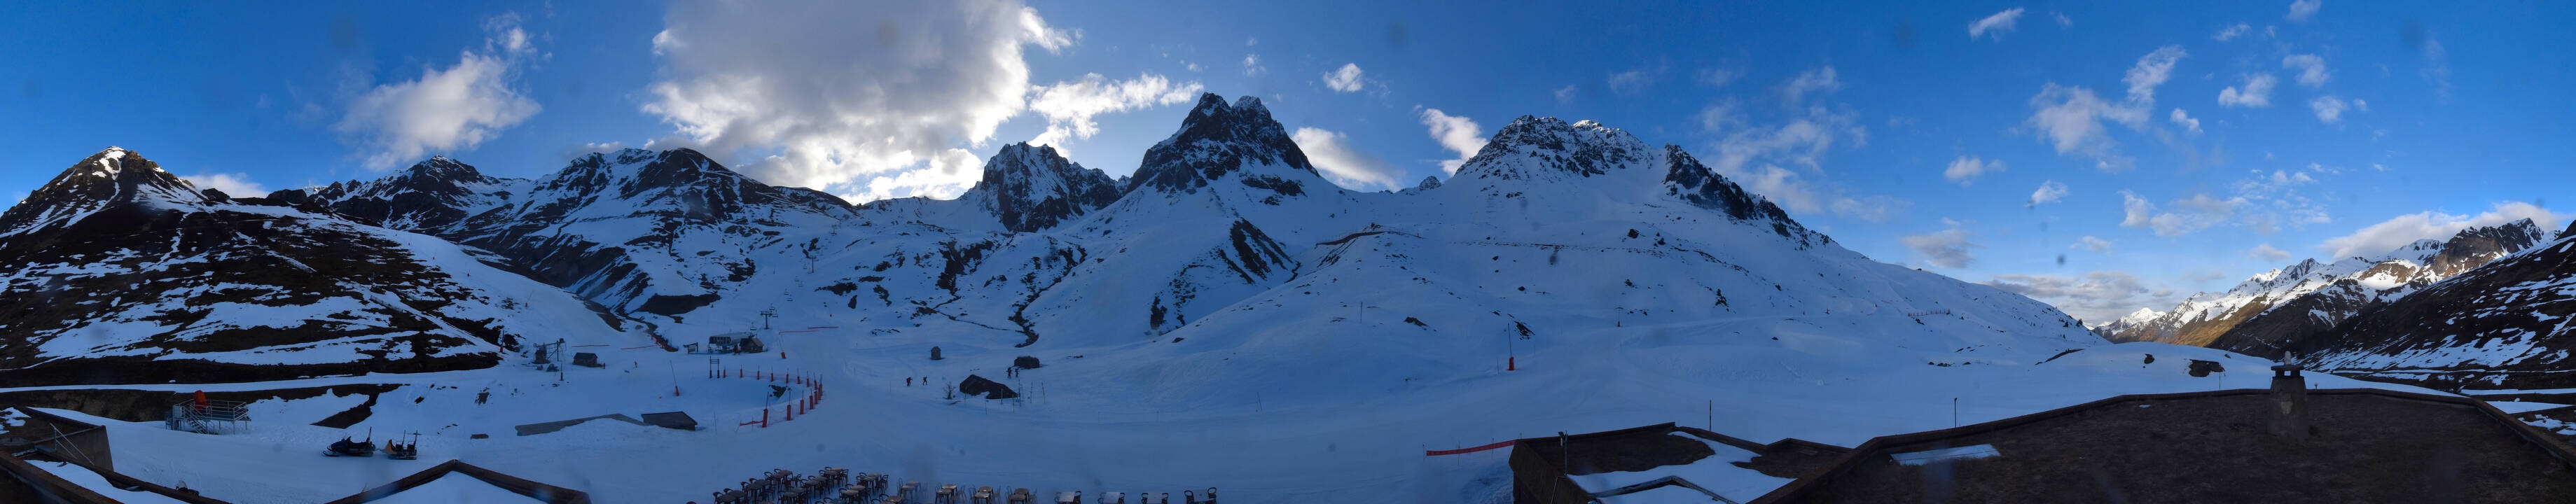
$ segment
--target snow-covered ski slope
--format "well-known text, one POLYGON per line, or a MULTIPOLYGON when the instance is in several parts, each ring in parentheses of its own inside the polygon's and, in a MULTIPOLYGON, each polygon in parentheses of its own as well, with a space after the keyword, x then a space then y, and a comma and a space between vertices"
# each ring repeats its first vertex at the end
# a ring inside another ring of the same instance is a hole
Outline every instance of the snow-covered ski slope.
MULTIPOLYGON (((1950 427, 1956 422, 1981 422, 2120 394, 2265 386, 2268 363, 2208 349, 2146 343, 2095 346, 2043 364, 1998 361, 1971 365, 1873 365, 1765 344, 1687 341, 1680 337, 1720 324, 1779 335, 1784 342, 1831 342, 1845 324, 1825 317, 1607 328, 1581 334, 1603 344, 1526 353, 1517 372, 1495 365, 1433 380, 1407 369, 1301 369, 1304 364, 1236 357, 1240 372, 1182 376, 1098 353, 1075 360, 1049 355, 1047 367, 1000 378, 1011 349, 946 346, 947 361, 927 362, 915 342, 814 332, 776 336, 784 360, 772 354, 723 358, 727 366, 804 370, 821 377, 827 399, 795 420, 748 427, 768 399, 768 385, 754 380, 705 378, 705 356, 608 350, 605 369, 567 367, 561 375, 510 366, 482 370, 212 386, 160 385, 153 389, 240 388, 355 382, 409 384, 379 396, 370 419, 346 430, 303 425, 365 401, 356 396, 256 402, 249 434, 207 435, 168 431, 158 423, 89 419, 109 425, 119 471, 164 484, 186 483, 210 496, 242 502, 317 502, 343 496, 452 458, 593 494, 597 502, 664 502, 694 499, 776 467, 808 472, 829 465, 931 482, 1086 491, 1171 492, 1217 485, 1230 502, 1476 502, 1507 498, 1505 450, 1431 458, 1422 453, 1516 438, 1680 422, 1763 442, 1790 436, 1849 446, 1876 435, 1950 427), (423 431, 419 461, 323 457, 320 449, 341 436, 378 436, 423 431), (661 412, 688 411, 706 430, 686 432, 601 420, 535 436, 513 436, 514 425, 616 413, 661 412), (903 386, 906 374, 951 384, 967 373, 985 374, 1032 395, 1023 401, 948 400, 938 386, 903 386), (1233 386, 1235 393, 1191 398, 1162 397, 1111 384, 1140 374, 1233 386), (2206 379, 2187 376, 2188 359, 2218 360, 2232 370, 2206 379), (1316 389, 1371 392, 1326 398, 1316 389)), ((1745 500, 1785 481, 1745 471, 1724 480, 1745 500)), ((2318 387, 2382 386, 2319 375, 2318 387)))

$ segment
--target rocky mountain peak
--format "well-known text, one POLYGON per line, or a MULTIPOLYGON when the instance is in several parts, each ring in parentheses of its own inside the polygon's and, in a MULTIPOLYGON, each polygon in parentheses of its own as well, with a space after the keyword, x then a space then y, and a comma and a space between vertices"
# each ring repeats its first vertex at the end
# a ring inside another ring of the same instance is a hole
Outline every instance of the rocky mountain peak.
POLYGON ((1067 159, 1051 146, 1035 146, 1025 143, 1015 143, 1004 147, 986 162, 981 181, 960 198, 985 204, 997 214, 1005 228, 1019 233, 1042 230, 1090 212, 1115 201, 1121 194, 1116 183, 1101 171, 1083 167, 1067 159))
POLYGON ((2481 240, 2490 240, 2509 245, 2516 245, 2516 249, 2529 246, 2550 239, 2551 235, 2531 219, 2526 218, 2494 226, 2473 227, 2457 232, 2446 244, 2446 248, 2452 248, 2464 244, 2481 240))
POLYGON ((1607 127, 1589 120, 1570 123, 1554 117, 1537 117, 1524 115, 1514 120, 1496 131, 1481 150, 1461 167, 1457 176, 1470 178, 1517 179, 1554 179, 1567 176, 1588 177, 1603 175, 1618 166, 1640 162, 1651 153, 1642 142, 1623 130, 1607 127))
POLYGON ((1241 183, 1292 197, 1303 193, 1309 183, 1322 180, 1308 159, 1257 98, 1246 96, 1229 105, 1220 95, 1204 93, 1176 133, 1147 150, 1142 164, 1129 183, 1128 191, 1149 187, 1169 191, 1191 191, 1243 171, 1241 183))
POLYGON ((443 156, 436 156, 378 180, 338 182, 308 191, 288 190, 272 193, 267 199, 292 205, 295 200, 308 199, 320 204, 332 213, 355 218, 368 223, 407 231, 432 232, 458 222, 488 204, 492 193, 499 192, 508 181, 483 175, 471 165, 443 156))
POLYGON ((2424 263, 2438 275, 2445 277, 2458 274, 2501 257, 2518 252, 2546 241, 2551 237, 2531 219, 2521 219, 2512 222, 2491 226, 2471 227, 2454 234, 2450 239, 2438 243, 2424 263))
POLYGON ((17 205, 0 214, 0 234, 10 234, 29 228, 76 218, 114 205, 137 204, 164 206, 188 206, 208 203, 207 198, 190 183, 161 169, 156 163, 134 152, 118 147, 110 147, 88 157, 64 170, 17 205))
POLYGON ((404 171, 403 178, 456 181, 473 181, 485 179, 473 166, 442 156, 435 156, 430 159, 419 162, 404 171))

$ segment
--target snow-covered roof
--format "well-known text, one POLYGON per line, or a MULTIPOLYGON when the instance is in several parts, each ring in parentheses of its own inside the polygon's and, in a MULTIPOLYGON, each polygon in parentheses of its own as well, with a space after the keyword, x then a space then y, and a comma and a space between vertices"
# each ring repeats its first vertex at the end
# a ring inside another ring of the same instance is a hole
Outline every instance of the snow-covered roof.
POLYGON ((495 503, 522 504, 535 503, 564 504, 587 504, 591 501, 586 493, 508 475, 455 460, 451 460, 414 474, 354 495, 331 501, 327 504, 495 503))
POLYGON ((540 503, 544 501, 521 495, 465 474, 450 472, 429 482, 371 501, 377 504, 502 504, 540 503))

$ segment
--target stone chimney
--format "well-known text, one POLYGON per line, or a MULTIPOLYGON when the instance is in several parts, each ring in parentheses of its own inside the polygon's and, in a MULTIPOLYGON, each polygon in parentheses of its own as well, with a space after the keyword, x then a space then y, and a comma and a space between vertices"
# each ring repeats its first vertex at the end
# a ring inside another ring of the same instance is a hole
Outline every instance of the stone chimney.
POLYGON ((2310 428, 2307 413, 2307 387, 2299 365, 2285 363, 2271 367, 2276 372, 2271 383, 2270 431, 2276 438, 2293 443, 2304 442, 2308 437, 2310 428))

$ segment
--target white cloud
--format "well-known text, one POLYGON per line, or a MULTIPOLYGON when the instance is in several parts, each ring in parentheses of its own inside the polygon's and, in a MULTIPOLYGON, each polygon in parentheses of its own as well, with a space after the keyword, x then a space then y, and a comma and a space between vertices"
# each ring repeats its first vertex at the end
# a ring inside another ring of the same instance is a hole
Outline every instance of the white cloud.
POLYGON ((2225 107, 2266 107, 2270 106, 2269 97, 2278 80, 2269 74, 2248 75, 2241 87, 2233 86, 2223 89, 2218 98, 2218 103, 2225 107))
POLYGON ((1780 90, 1787 103, 1795 107, 1811 94, 1824 94, 1840 90, 1842 85, 1834 68, 1829 65, 1806 71, 1783 85, 1780 90))
POLYGON ((2174 108, 2169 115, 2169 120, 2179 126, 2181 126, 2187 131, 2191 133, 2200 133, 2203 131, 2200 125, 2200 120, 2190 117, 2184 109, 2174 108))
POLYGON ((2267 174, 2259 170, 2252 171, 2250 178, 2237 181, 2231 184, 2234 194, 2227 209, 2239 217, 2236 221, 2249 230, 2259 234, 2276 233, 2282 225, 2301 226, 2331 222, 2330 215, 2324 206, 2301 194, 2298 187, 2319 182, 2315 175, 2335 174, 2340 171, 2312 163, 2303 171, 2273 170, 2267 174))
POLYGON ((2425 62, 2418 74, 2435 88, 2436 99, 2447 102, 2452 95, 2451 69, 2447 63, 2447 52, 2440 42, 2428 33, 2425 37, 2421 51, 2425 62))
POLYGON ((2276 248, 2268 244, 2258 244, 2258 246, 2245 252, 2248 257, 2269 262, 2279 262, 2288 259, 2291 255, 2290 253, 2276 248))
POLYGON ((2151 223, 2154 206, 2150 201, 2130 191, 2123 190, 2120 193, 2123 198, 2123 208, 2124 216, 2121 226, 2125 227, 2140 228, 2146 227, 2151 223))
MULTIPOLYGON (((1710 164, 1713 170, 1795 213, 1828 212, 1870 222, 1884 222, 1901 214, 1912 205, 1906 200, 1883 196, 1846 195, 1840 186, 1809 177, 1824 173, 1819 158, 1836 147, 1866 145, 1868 134, 1855 112, 1817 104, 1789 108, 1790 115, 1777 124, 1755 124, 1728 100, 1706 107, 1697 117, 1705 134, 1718 137, 1710 164)), ((1830 67, 1821 67, 1782 83, 1777 89, 1792 104, 1841 86, 1830 67)))
POLYGON ((1611 74, 1606 81, 1607 86, 1613 91, 1625 94, 1632 94, 1640 92, 1653 83, 1653 78, 1646 69, 1635 69, 1611 74))
POLYGON ((2133 275, 2121 271, 2097 270, 2078 276, 2011 274, 1997 275, 1984 284, 2048 303, 2069 314, 2092 323, 2114 320, 2141 307, 2154 306, 2170 306, 2174 302, 2171 291, 2151 289, 2133 275))
POLYGON ((2400 216, 2365 227, 2351 234, 2326 240, 2317 249, 2330 253, 2330 257, 2349 257, 2382 254, 2423 239, 2446 240, 2463 229, 2499 225, 2522 219, 2531 219, 2545 232, 2555 231, 2571 215, 2551 211, 2533 204, 2521 202, 2495 203, 2488 212, 2472 216, 2450 214, 2438 211, 2428 211, 2400 216))
POLYGON ((1354 63, 1349 63, 1333 71, 1323 74, 1323 80, 1329 89, 1339 92, 1349 93, 1362 90, 1367 82, 1362 69, 1354 63))
POLYGON ((1957 221, 1945 219, 1942 221, 1950 227, 1946 230, 1927 234, 1904 236, 1901 241, 1933 266, 1954 269, 1965 268, 1971 265, 1975 259, 1970 249, 1983 247, 1968 241, 1968 236, 1957 221))
POLYGON ((847 184, 843 186, 854 186, 860 191, 853 194, 835 193, 847 201, 862 202, 904 197, 925 196, 950 197, 964 192, 980 181, 982 160, 970 151, 952 148, 932 153, 926 161, 924 168, 897 172, 883 172, 867 177, 863 183, 847 184))
POLYGON ((486 21, 487 38, 482 50, 463 50, 456 65, 443 69, 425 67, 419 79, 378 85, 355 98, 334 129, 365 149, 362 165, 370 169, 385 170, 412 162, 428 154, 471 149, 539 112, 542 107, 513 88, 523 62, 537 56, 528 36, 518 25, 516 15, 503 15, 486 21))
POLYGON ((2321 9, 2321 0, 2295 0, 2289 6, 2285 19, 2292 21, 2304 22, 2321 9))
MULTIPOLYGON (((2018 18, 2024 13, 2024 8, 2017 7, 1999 12, 1972 22, 1967 28, 1968 35, 1973 40, 1989 33, 1993 33, 1993 38, 1999 40, 2003 33, 2011 31, 2015 28, 2018 18)), ((2058 19, 2065 19, 2061 14, 2058 19)))
POLYGON ((2140 58, 2124 76, 2123 81, 2128 87, 2128 99, 2131 103, 2152 105, 2154 89, 2169 80, 2172 70, 2187 53, 2178 45, 2166 45, 2140 58))
POLYGON ((2123 227, 2149 229, 2159 236, 2179 236, 2228 222, 2237 215, 2239 209, 2251 203, 2243 196, 2221 199, 2202 193, 2185 199, 2169 201, 2163 206, 2169 211, 2158 213, 2159 206, 2129 191, 2123 191, 2123 227))
POLYGON ((2006 170, 2005 164, 2000 160, 1988 161, 1972 156, 1961 156, 1950 163, 1944 171, 1944 177, 1950 181, 1965 186, 1972 185, 1975 178, 1989 172, 2001 172, 2006 170))
POLYGON ((2063 13, 2051 11, 2052 18, 2062 27, 2072 27, 2075 21, 2063 13))
POLYGON ((1250 76, 1267 72, 1267 68, 1261 64, 1258 55, 1247 53, 1242 61, 1242 66, 1245 75, 1250 76))
POLYGON ((1487 140, 1479 125, 1469 118, 1449 115, 1438 109, 1425 108, 1420 111, 1420 122, 1428 128, 1429 135, 1444 148, 1458 154, 1456 159, 1440 161, 1444 173, 1454 174, 1464 162, 1475 155, 1485 144, 1487 140))
POLYGON ((265 186, 251 180, 247 174, 239 173, 203 172, 180 177, 201 189, 215 189, 234 197, 255 197, 264 196, 270 192, 265 186))
MULTIPOLYGON (((1715 168, 1731 178, 1751 178, 1756 180, 1757 191, 1781 200, 1794 210, 1813 211, 1821 208, 1826 201, 1807 190, 1795 174, 1775 165, 1765 167, 1757 174, 1751 164, 1758 162, 1783 162, 1821 171, 1817 158, 1834 147, 1838 141, 1865 142, 1865 130, 1854 123, 1852 115, 1830 113, 1819 108, 1810 110, 1810 114, 1776 126, 1766 127, 1745 125, 1737 127, 1719 142, 1715 168)), ((1730 119, 1723 122, 1743 125, 1742 119, 1730 119)))
POLYGON ((1570 103, 1576 95, 1577 85, 1567 85, 1567 86, 1554 90, 1553 94, 1556 100, 1561 104, 1570 103))
POLYGON ((2212 38, 2217 41, 2228 41, 2243 35, 2250 31, 2250 25, 2243 23, 2228 26, 2215 33, 2212 38))
POLYGON ((2154 103, 2154 90, 2170 79, 2172 70, 2187 54, 2179 45, 2167 45, 2140 57, 2122 78, 2127 90, 2125 101, 2115 103, 2102 99, 2089 89, 2049 83, 2029 101, 2036 112, 2024 122, 2031 126, 2061 154, 2079 154, 2094 158, 2098 169, 2114 172, 2125 170, 2132 166, 2133 160, 2117 153, 2117 142, 2110 137, 2102 122, 2108 120, 2141 131, 2150 127, 2149 115, 2154 103))
POLYGON ((1885 223, 1905 213, 1912 206, 1910 201, 1888 196, 1874 195, 1855 197, 1845 196, 1833 198, 1829 205, 1831 211, 1838 215, 1873 223, 1885 223))
POLYGON ((1741 76, 1741 72, 1722 68, 1705 68, 1696 73, 1696 81, 1700 84, 1711 87, 1723 87, 1731 83, 1741 76))
POLYGON ((2323 123, 2332 124, 2339 122, 2342 115, 2348 108, 2348 104, 2333 96, 2323 96, 2314 99, 2309 102, 2310 107, 2318 119, 2323 123))
POLYGON ((958 0, 939 2, 836 2, 760 4, 758 8, 729 3, 673 2, 664 14, 665 29, 652 39, 665 77, 647 87, 643 108, 677 129, 675 142, 696 145, 718 156, 751 153, 770 154, 736 168, 772 184, 868 194, 954 196, 956 178, 976 176, 957 147, 987 143, 1001 123, 1022 112, 1032 88, 1023 50, 1030 45, 1053 52, 1071 46, 1080 34, 1051 27, 1033 10, 1013 0, 958 0), (850 20, 903 20, 854 27, 850 20))
POLYGON ((2080 250, 2097 253, 2101 253, 2109 250, 2114 246, 2111 242, 2092 236, 2087 235, 2080 238, 2076 243, 2072 244, 2069 248, 2073 250, 2080 250))
POLYGON ((1359 190, 1382 189, 1398 189, 1402 187, 1397 180, 1400 171, 1376 156, 1360 151, 1349 145, 1347 137, 1340 133, 1311 127, 1300 127, 1292 133, 1292 139, 1326 177, 1336 184, 1359 190))
POLYGON ((1078 80, 1031 88, 1027 108, 1047 119, 1049 124, 1046 130, 1029 143, 1056 146, 1062 152, 1066 140, 1089 138, 1099 132, 1094 116, 1164 105, 1188 103, 1201 93, 1203 86, 1195 80, 1175 85, 1163 76, 1147 73, 1131 80, 1111 81, 1098 74, 1087 74, 1078 80))
POLYGON ((2330 80, 2331 74, 2323 58, 2312 54, 2295 54, 2284 57, 2282 61, 2282 66, 2297 73, 2295 79, 2298 83, 2310 87, 2320 87, 2330 80))
POLYGON ((2043 182, 2031 195, 2025 204, 2026 208, 2059 201, 2069 194, 2068 186, 2052 180, 2043 182))
POLYGON ((2096 158, 2098 167, 2107 171, 2124 170, 2132 164, 2132 160, 2117 153, 2117 142, 2110 137, 2102 121, 2106 119, 2135 125, 2144 122, 2145 110, 2103 101, 2088 88, 2062 86, 2050 82, 2030 101, 2036 112, 2024 123, 2033 127, 2042 138, 2050 143, 2058 154, 2078 154, 2096 158))

